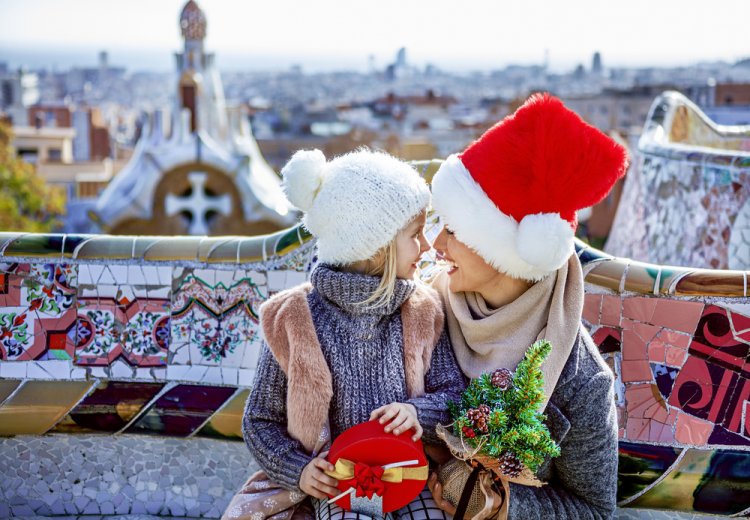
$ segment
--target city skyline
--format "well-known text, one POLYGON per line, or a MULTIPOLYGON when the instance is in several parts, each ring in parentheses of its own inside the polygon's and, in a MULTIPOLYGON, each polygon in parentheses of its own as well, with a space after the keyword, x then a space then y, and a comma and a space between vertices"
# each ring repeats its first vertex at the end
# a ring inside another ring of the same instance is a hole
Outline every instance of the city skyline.
MULTIPOLYGON (((221 69, 280 70, 299 63, 307 70, 366 69, 370 61, 380 68, 390 61, 398 48, 406 46, 410 63, 420 66, 430 63, 449 70, 493 69, 512 64, 542 64, 547 56, 551 70, 565 71, 580 63, 589 68, 593 52, 600 51, 606 67, 686 65, 702 61, 735 61, 750 55, 744 35, 744 25, 750 6, 744 0, 724 0, 712 3, 711 10, 685 10, 684 3, 672 0, 656 3, 639 0, 616 5, 588 0, 579 0, 576 5, 549 3, 530 15, 522 3, 478 0, 460 9, 447 0, 403 2, 384 0, 374 6, 355 2, 337 4, 334 0, 320 0, 314 4, 284 0, 261 6, 224 0, 204 0, 199 2, 208 19, 207 49, 217 53, 221 69)), ((171 71, 173 52, 179 49, 180 39, 177 19, 184 0, 132 0, 126 3, 67 0, 64 8, 52 0, 0 1, 0 60, 14 66, 67 68, 76 65, 95 65, 98 51, 107 50, 112 64, 134 69, 171 71)))

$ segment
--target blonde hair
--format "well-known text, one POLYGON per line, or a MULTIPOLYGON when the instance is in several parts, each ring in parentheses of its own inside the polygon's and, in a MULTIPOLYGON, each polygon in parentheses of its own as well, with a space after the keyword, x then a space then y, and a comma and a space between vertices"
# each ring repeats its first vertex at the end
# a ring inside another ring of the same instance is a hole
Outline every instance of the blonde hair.
POLYGON ((380 308, 385 306, 389 303, 393 296, 395 291, 397 279, 397 260, 396 237, 392 241, 378 251, 369 259, 364 262, 364 274, 372 276, 380 276, 381 280, 378 286, 373 293, 366 299, 358 303, 358 305, 365 306, 372 308, 380 308))

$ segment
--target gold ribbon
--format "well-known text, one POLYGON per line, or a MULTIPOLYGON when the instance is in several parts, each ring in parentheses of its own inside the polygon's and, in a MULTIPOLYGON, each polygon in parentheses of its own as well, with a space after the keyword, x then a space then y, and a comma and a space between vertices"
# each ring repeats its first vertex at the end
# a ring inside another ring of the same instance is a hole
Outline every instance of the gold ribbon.
MULTIPOLYGON (((385 469, 381 479, 382 481, 392 483, 400 483, 404 480, 427 480, 429 473, 429 469, 428 465, 416 467, 398 467, 385 469)), ((355 462, 341 458, 336 462, 334 471, 326 471, 326 474, 338 480, 349 480, 354 478, 354 474, 355 462)))

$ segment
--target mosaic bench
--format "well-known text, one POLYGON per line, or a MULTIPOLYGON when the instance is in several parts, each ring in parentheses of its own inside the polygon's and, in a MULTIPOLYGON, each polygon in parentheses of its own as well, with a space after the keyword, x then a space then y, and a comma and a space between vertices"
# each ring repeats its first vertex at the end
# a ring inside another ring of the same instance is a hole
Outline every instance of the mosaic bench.
POLYGON ((624 184, 621 199, 605 250, 614 255, 653 263, 722 269, 750 269, 750 127, 718 125, 711 120, 690 100, 678 92, 666 92, 655 99, 637 144, 630 170, 624 184))
MULTIPOLYGON (((259 348, 258 305, 273 293, 304 281, 313 261, 313 242, 303 229, 297 227, 262 237, 140 237, 0 233, 0 418, 0 471, 0 517, 64 514, 149 514, 217 517, 253 465, 240 435, 241 411, 252 381, 259 348)), ((620 444, 619 506, 745 516, 750 514, 750 311, 746 272, 669 267, 616 258, 578 242, 576 246, 587 279, 584 319, 609 366, 616 375, 620 444)), ((419 163, 428 178, 438 162, 419 163)), ((431 217, 427 230, 434 235, 440 223, 431 217)), ((428 274, 435 264, 427 258, 422 266, 428 274)))

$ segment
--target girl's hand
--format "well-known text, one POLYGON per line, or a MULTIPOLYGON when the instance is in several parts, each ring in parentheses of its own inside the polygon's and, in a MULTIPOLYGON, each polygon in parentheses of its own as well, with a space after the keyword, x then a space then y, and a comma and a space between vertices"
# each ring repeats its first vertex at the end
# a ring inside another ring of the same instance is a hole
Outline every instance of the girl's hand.
POLYGON ((340 490, 336 487, 339 481, 334 478, 327 475, 324 471, 334 471, 334 466, 325 459, 329 451, 325 451, 312 460, 303 470, 300 478, 299 485, 300 489, 306 494, 322 500, 326 500, 331 496, 339 495, 340 490))
POLYGON ((410 429, 414 429, 415 433, 412 437, 413 442, 418 440, 422 437, 423 429, 418 421, 416 408, 411 404, 394 402, 376 409, 371 413, 370 420, 374 420, 379 418, 379 423, 384 424, 388 423, 384 430, 387 432, 393 432, 396 436, 410 429))

